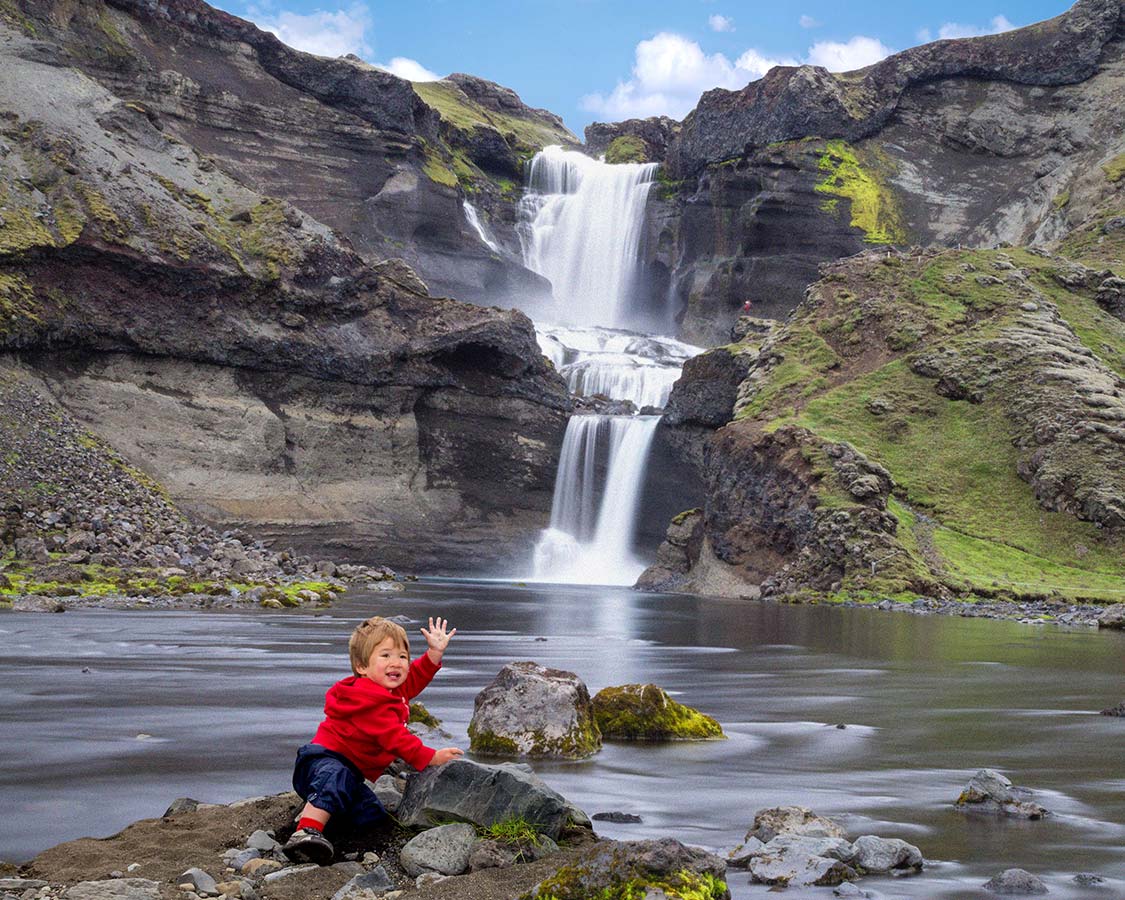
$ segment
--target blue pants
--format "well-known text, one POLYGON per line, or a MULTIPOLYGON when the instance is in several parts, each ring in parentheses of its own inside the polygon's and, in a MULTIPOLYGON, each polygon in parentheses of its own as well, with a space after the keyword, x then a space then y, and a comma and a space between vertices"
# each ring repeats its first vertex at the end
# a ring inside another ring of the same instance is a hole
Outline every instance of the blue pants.
POLYGON ((373 825, 387 818, 387 814, 375 795, 366 785, 363 776, 350 760, 317 744, 309 743, 298 749, 293 778, 293 787, 303 799, 330 814, 329 828, 336 832, 342 825, 357 829, 373 825))

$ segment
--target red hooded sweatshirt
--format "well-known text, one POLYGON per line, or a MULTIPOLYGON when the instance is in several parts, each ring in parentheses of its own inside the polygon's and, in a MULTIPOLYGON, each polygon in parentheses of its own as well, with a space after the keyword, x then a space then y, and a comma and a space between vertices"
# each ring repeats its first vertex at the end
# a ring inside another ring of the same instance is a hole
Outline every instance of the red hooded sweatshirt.
POLYGON ((362 676, 352 676, 339 681, 327 691, 325 706, 325 719, 320 725, 312 742, 345 756, 355 764, 367 779, 375 781, 395 758, 400 757, 419 771, 428 765, 436 751, 426 746, 406 728, 409 712, 409 699, 420 693, 429 683, 440 667, 432 662, 426 652, 412 662, 406 679, 401 686, 391 691, 362 676))

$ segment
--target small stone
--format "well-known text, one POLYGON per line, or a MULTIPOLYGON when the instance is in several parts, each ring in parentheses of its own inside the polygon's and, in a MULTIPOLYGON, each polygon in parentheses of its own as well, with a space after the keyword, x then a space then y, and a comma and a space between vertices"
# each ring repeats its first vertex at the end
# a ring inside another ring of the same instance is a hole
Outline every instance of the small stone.
POLYGON ((229 862, 232 868, 240 873, 244 872, 247 865, 250 861, 261 858, 261 851, 255 848, 248 848, 238 851, 230 858, 229 862))
POLYGON ((1080 873, 1073 878, 1074 882, 1082 886, 1094 886, 1104 883, 1105 879, 1098 875, 1090 873, 1080 873))
POLYGON ((315 863, 284 868, 272 872, 264 876, 264 881, 270 883, 302 873, 314 871, 319 871, 321 867, 315 863))
POLYGON ((187 797, 175 799, 164 813, 162 818, 170 818, 183 813, 195 811, 199 805, 199 801, 187 797))
POLYGON ((642 816, 616 811, 594 813, 591 817, 593 821, 602 821, 619 824, 634 823, 642 823, 642 816))
POLYGON ((415 878, 415 887, 421 889, 445 880, 448 876, 435 872, 426 872, 415 878))
POLYGON ((246 843, 247 848, 252 849, 256 849, 264 853, 271 852, 281 846, 273 837, 273 836, 262 830, 256 830, 251 834, 246 843))
POLYGON ((177 880, 179 884, 189 884, 191 889, 204 896, 217 896, 220 892, 217 887, 216 880, 208 873, 197 867, 192 867, 180 875, 177 880))
POLYGON ((996 894, 1007 895, 1020 895, 1043 894, 1048 893, 1048 889, 1038 877, 1022 869, 1012 868, 996 875, 983 885, 984 889, 996 894))
POLYGON ((242 889, 242 881, 226 881, 218 883, 217 887, 221 895, 225 895, 229 897, 241 897, 242 889))
POLYGON ((241 874, 256 877, 262 877, 266 875, 277 871, 282 868, 282 864, 275 860, 258 858, 260 859, 253 859, 246 863, 241 870, 241 874))
POLYGON ((372 851, 368 851, 364 853, 361 861, 364 866, 373 866, 378 864, 380 860, 380 856, 376 853, 372 851))
POLYGON ((347 882, 333 895, 332 900, 344 900, 351 895, 361 891, 368 891, 375 894, 383 893, 393 888, 395 884, 383 867, 379 866, 370 872, 356 875, 347 882))

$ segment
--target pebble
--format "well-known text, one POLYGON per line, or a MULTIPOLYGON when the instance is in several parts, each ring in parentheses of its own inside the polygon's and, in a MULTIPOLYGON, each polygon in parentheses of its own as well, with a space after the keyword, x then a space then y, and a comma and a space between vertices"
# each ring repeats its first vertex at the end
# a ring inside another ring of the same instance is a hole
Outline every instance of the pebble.
POLYGON ((265 882, 270 883, 305 872, 316 871, 322 868, 316 864, 307 864, 305 865, 294 866, 274 871, 264 877, 265 882))
POLYGON ((273 851, 281 846, 270 834, 262 830, 256 830, 249 837, 246 844, 247 848, 251 849, 255 849, 264 853, 273 851))

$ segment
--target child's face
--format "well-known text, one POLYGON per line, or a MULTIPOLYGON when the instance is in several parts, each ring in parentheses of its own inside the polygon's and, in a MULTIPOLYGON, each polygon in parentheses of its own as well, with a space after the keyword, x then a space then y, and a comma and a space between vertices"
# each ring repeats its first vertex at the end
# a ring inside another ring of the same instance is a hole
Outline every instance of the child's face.
POLYGON ((409 668, 409 653, 401 645, 396 643, 393 637, 388 636, 374 648, 366 666, 357 667, 358 675, 372 679, 377 684, 389 690, 393 690, 403 684, 409 668))

